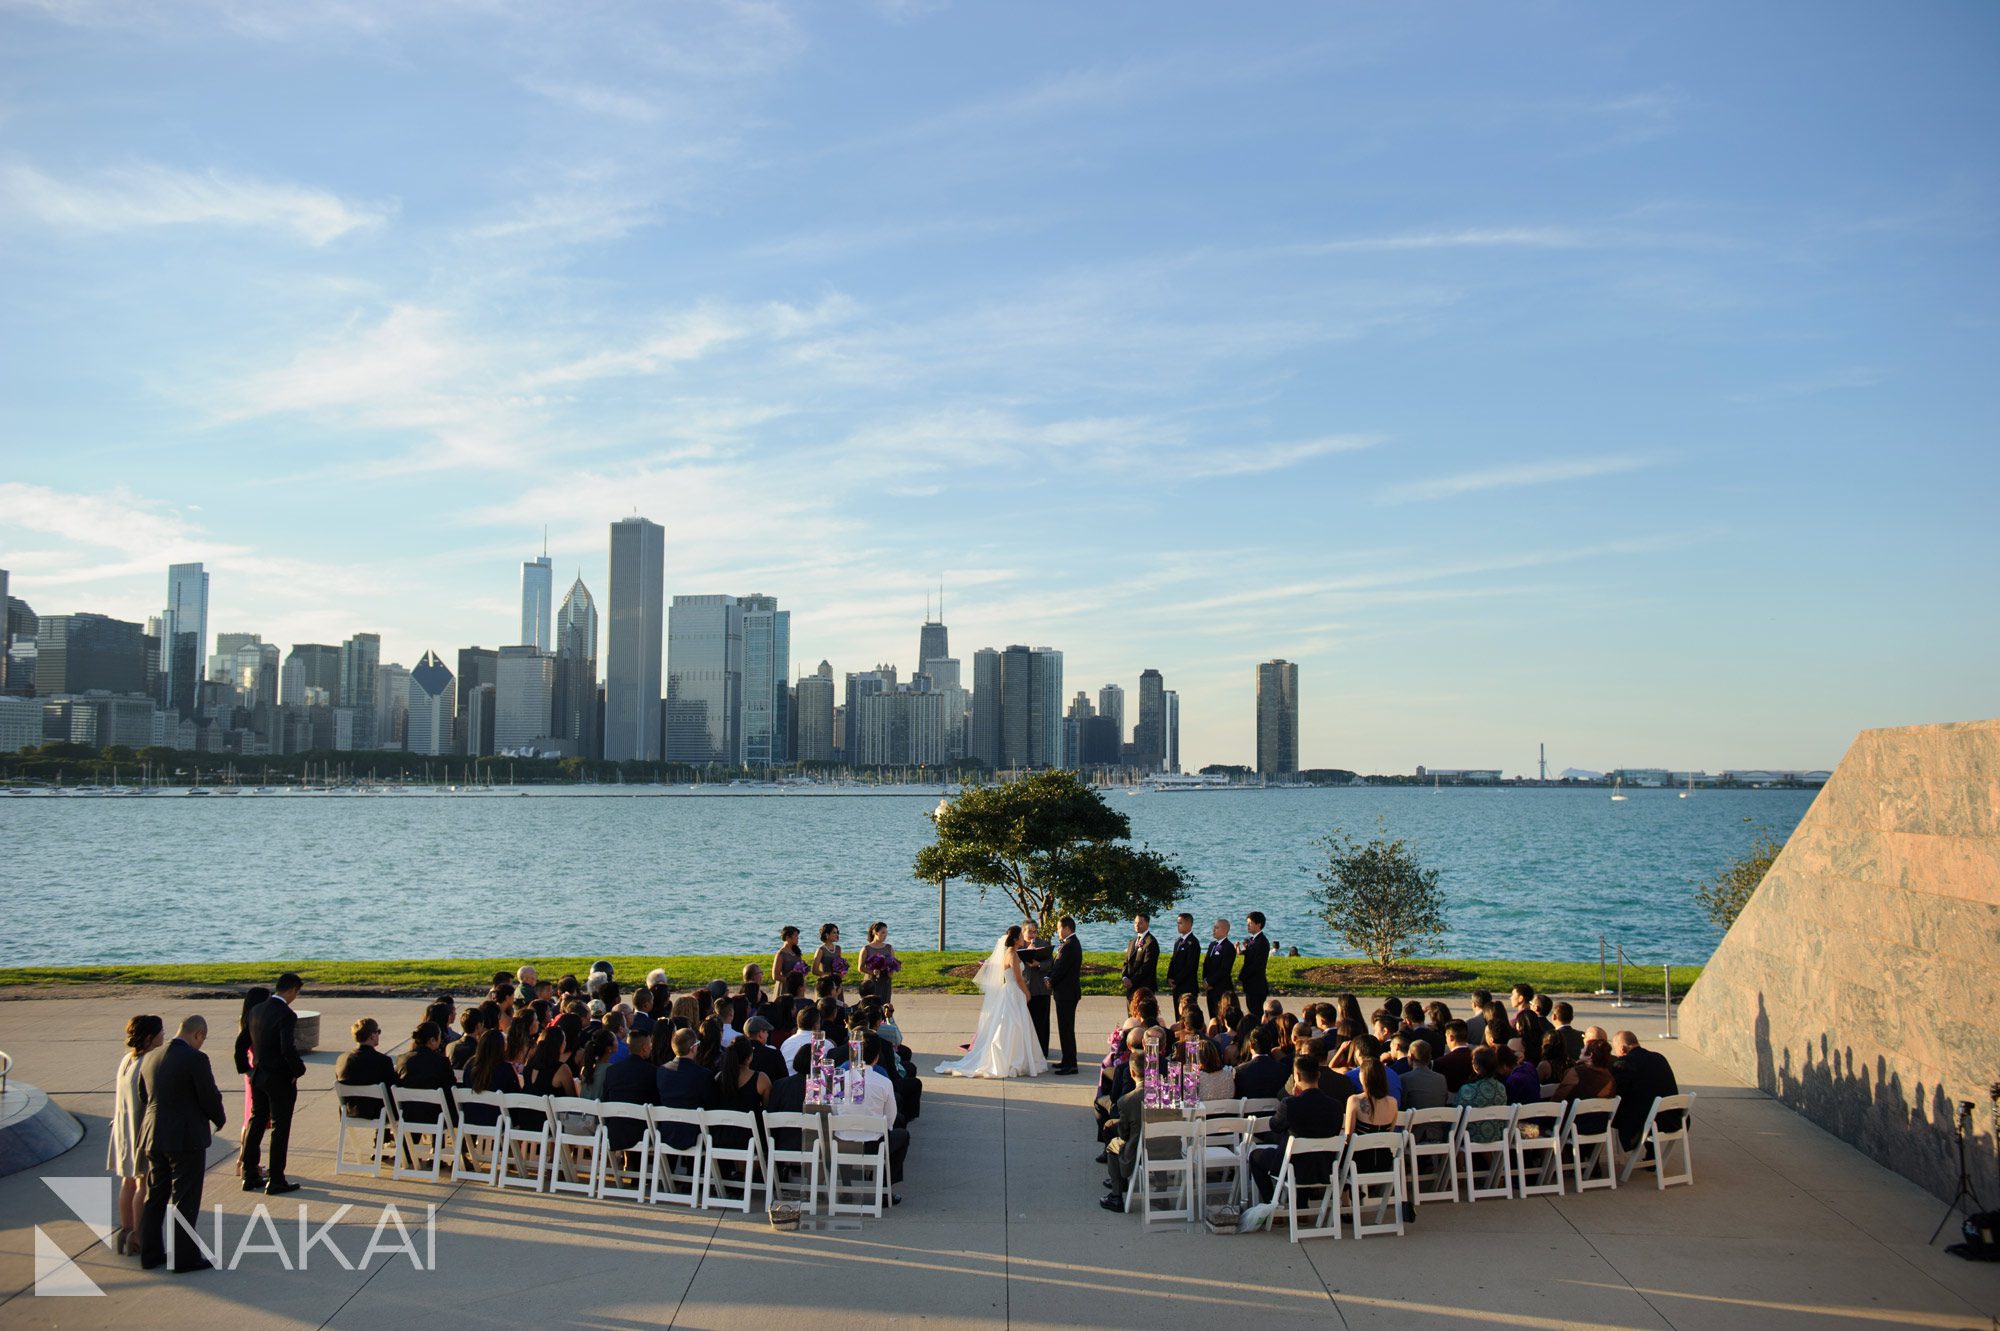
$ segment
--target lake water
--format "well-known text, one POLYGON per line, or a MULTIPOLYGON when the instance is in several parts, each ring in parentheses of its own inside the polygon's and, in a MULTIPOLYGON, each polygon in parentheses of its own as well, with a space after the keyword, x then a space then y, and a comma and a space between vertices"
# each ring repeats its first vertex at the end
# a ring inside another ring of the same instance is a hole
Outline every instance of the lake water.
MULTIPOLYGON (((0 798, 0 965, 225 960, 768 952, 779 924, 838 922, 855 945, 868 921, 882 918, 905 949, 935 942, 937 887, 910 877, 937 795, 596 797, 539 794, 535 797, 0 798)), ((1593 961, 1602 933, 1642 964, 1705 962, 1718 937, 1691 901, 1691 883, 1726 866, 1763 830, 1787 837, 1812 801, 1812 791, 1636 791, 1617 804, 1603 790, 1383 788, 1109 796, 1141 841, 1178 858, 1195 882, 1183 906, 1203 922, 1261 908, 1276 943, 1320 955, 1343 950, 1314 909, 1314 840, 1336 827, 1372 836, 1378 818, 1441 872, 1451 930, 1440 955, 1593 961)), ((1013 917, 1003 897, 951 884, 948 942, 983 950, 1013 917)), ((1090 948, 1121 947, 1127 926, 1085 926, 1090 948)))

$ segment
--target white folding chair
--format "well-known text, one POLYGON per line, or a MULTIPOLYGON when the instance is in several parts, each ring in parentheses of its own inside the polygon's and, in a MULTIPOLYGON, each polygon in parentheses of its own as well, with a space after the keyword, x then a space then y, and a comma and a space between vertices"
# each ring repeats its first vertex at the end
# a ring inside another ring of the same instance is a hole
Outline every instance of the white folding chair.
POLYGON ((1163 1116, 1143 1123, 1139 1142, 1126 1142, 1124 1150, 1138 1149, 1124 1202, 1129 1213, 1136 1195, 1144 1225, 1159 1220, 1191 1220, 1194 1216, 1193 1149, 1200 1128, 1178 1116, 1166 1117, 1171 1111, 1157 1111, 1163 1116))
POLYGON ((752 1208, 763 1165, 763 1148, 756 1115, 746 1111, 710 1110, 703 1115, 704 1187, 703 1207, 749 1212, 752 1208), (740 1146, 722 1146, 717 1141, 718 1130, 746 1132, 748 1137, 740 1146), (724 1166, 737 1165, 741 1171, 741 1179, 730 1179, 724 1166))
POLYGON ((576 1096, 551 1096, 549 1124, 552 1131, 548 1188, 551 1193, 571 1192, 594 1197, 600 1181, 600 1122, 598 1116, 600 1102, 576 1096))
POLYGON ((1322 1138, 1288 1138, 1274 1189, 1275 1215, 1285 1216, 1291 1242, 1317 1237, 1341 1238, 1340 1191, 1351 1139, 1346 1135, 1322 1138), (1328 1180, 1322 1184, 1299 1182, 1297 1166, 1302 1156, 1328 1156, 1328 1180), (1320 1193, 1316 1204, 1307 1196, 1311 1190, 1320 1193))
POLYGON ((830 1157, 829 1182, 829 1214, 866 1214, 879 1218, 884 1214, 890 1194, 891 1170, 889 1141, 890 1121, 883 1116, 859 1114, 832 1114, 826 1120, 830 1157), (847 1200, 854 1195, 866 1200, 847 1200))
POLYGON ((502 1147, 505 1131, 504 1102, 502 1092, 480 1092, 461 1089, 453 1093, 458 1119, 452 1163, 452 1181, 467 1179, 498 1185, 503 1159, 502 1147), (492 1123, 484 1124, 470 1121, 468 1111, 474 1108, 490 1108, 494 1116, 492 1123), (478 1164, 478 1156, 483 1151, 488 1162, 484 1165, 478 1164))
POLYGON ((1466 1107, 1458 1132, 1461 1165, 1465 1176, 1465 1194, 1468 1201, 1512 1197, 1513 1185, 1509 1138, 1515 1107, 1510 1105, 1466 1107), (1493 1140, 1480 1141, 1474 1134, 1475 1127, 1493 1124, 1493 1140), (1483 1184, 1479 1162, 1482 1158, 1488 1161, 1483 1184))
POLYGON ((657 1146, 650 1106, 625 1102, 599 1101, 592 1102, 599 1130, 594 1151, 595 1195, 601 1199, 618 1199, 645 1202, 651 1198, 657 1146), (612 1147, 612 1137, 631 1138, 626 1145, 612 1147))
POLYGON ((820 1203, 821 1182, 826 1148, 823 1136, 825 1116, 817 1113, 785 1112, 767 1112, 764 1117, 766 1148, 766 1205, 771 1207, 786 1199, 786 1190, 797 1186, 797 1182, 787 1183, 787 1171, 796 1171, 805 1188, 803 1207, 807 1213, 816 1213, 820 1203), (798 1145, 793 1148, 780 1147, 781 1133, 798 1133, 798 1145))
POLYGON ((498 1182, 501 1187, 525 1187, 539 1192, 544 1190, 550 1159, 550 1144, 552 1137, 548 1096, 512 1092, 501 1094, 504 1110, 503 1160, 498 1182), (531 1115, 540 1118, 539 1126, 523 1126, 521 1120, 531 1115))
POLYGON ((700 1209, 705 1203, 704 1185, 706 1140, 702 1130, 704 1111, 653 1106, 650 1111, 653 1134, 651 1201, 656 1204, 681 1205, 700 1209), (679 1147, 669 1145, 668 1138, 672 1128, 691 1129, 690 1145, 679 1147))
POLYGON ((1205 1114, 1195 1122, 1198 1139, 1195 1185, 1198 1207, 1205 1209, 1213 1178, 1216 1173, 1224 1174, 1229 1185, 1229 1203, 1238 1205, 1249 1189, 1248 1155, 1251 1121, 1248 1117, 1205 1114))
POLYGON ((365 1087, 334 1084, 337 1126, 335 1175, 347 1172, 378 1174, 384 1159, 384 1148, 395 1117, 388 1089, 382 1086, 365 1087), (350 1162, 345 1154, 350 1130, 372 1135, 372 1150, 369 1156, 350 1162), (376 1101, 377 1108, 371 1117, 358 1117, 346 1112, 350 1102, 376 1101))
POLYGON ((446 1151, 446 1144, 452 1128, 448 1095, 444 1089, 397 1088, 393 1091, 398 1117, 397 1148, 393 1156, 391 1175, 392 1179, 426 1179, 439 1182, 446 1151), (428 1141, 429 1168, 420 1164, 419 1139, 428 1141))
POLYGON ((1239 1112, 1245 1117, 1270 1117, 1274 1115, 1283 1102, 1277 1098, 1246 1098, 1241 1100, 1239 1112))
POLYGON ((1403 1205, 1405 1199, 1404 1166, 1405 1134, 1397 1131, 1353 1134, 1342 1172, 1354 1236, 1357 1240, 1371 1234, 1404 1234, 1403 1205), (1374 1220, 1363 1220, 1364 1204, 1374 1204, 1374 1220))
POLYGON ((1691 1092, 1672 1096, 1657 1097, 1648 1114, 1641 1132, 1639 1146, 1626 1160, 1619 1179, 1627 1182, 1635 1168, 1649 1168, 1655 1173, 1657 1188, 1661 1190, 1676 1184, 1693 1184, 1691 1137, 1692 1104, 1696 1093, 1691 1092), (1664 1130, 1659 1123, 1661 1116, 1679 1114, 1677 1126, 1664 1130), (1671 1162, 1675 1147, 1679 1148, 1681 1166, 1673 1169, 1671 1162))
POLYGON ((1616 1189, 1619 1181, 1617 1167, 1617 1138, 1613 1122, 1621 1097, 1573 1100, 1569 1118, 1564 1125, 1564 1152, 1575 1192, 1600 1189, 1616 1189), (1586 1119, 1598 1120, 1586 1126, 1586 1119))
POLYGON ((1427 1201, 1454 1202, 1459 1201, 1459 1173, 1457 1163, 1457 1138, 1463 1111, 1455 1106, 1406 1111, 1404 1118, 1405 1154, 1410 1176, 1410 1200, 1419 1205, 1427 1201))
POLYGON ((1244 1101, 1240 1098, 1229 1098, 1204 1101, 1201 1106, 1201 1114, 1206 1117, 1239 1117, 1244 1115, 1244 1101))
POLYGON ((1560 1102, 1516 1105, 1516 1112, 1508 1131, 1510 1159, 1518 1197, 1546 1194, 1562 1195, 1564 1188, 1562 1161, 1563 1133, 1567 1122, 1568 1106, 1560 1102))

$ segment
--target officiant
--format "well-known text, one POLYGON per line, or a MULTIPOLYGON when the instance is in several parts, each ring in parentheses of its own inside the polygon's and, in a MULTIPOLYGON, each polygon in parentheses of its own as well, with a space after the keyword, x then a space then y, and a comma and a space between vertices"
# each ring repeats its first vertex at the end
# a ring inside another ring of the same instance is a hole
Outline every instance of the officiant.
POLYGON ((1051 992, 1049 970, 1053 957, 1053 947, 1040 941, 1038 926, 1032 922, 1024 924, 1022 940, 1017 953, 1027 991, 1027 1006, 1042 1056, 1047 1059, 1051 1030, 1051 992))

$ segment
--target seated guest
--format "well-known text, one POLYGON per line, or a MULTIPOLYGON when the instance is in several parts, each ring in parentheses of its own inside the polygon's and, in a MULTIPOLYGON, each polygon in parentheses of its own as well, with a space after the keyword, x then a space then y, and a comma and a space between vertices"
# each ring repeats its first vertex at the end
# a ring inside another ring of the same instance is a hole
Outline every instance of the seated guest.
MULTIPOLYGON (((1252 1176, 1260 1201, 1272 1201, 1286 1143, 1290 1138, 1320 1138, 1340 1136, 1350 1090, 1344 1077, 1333 1078, 1339 1092, 1337 1098, 1321 1090, 1325 1079, 1319 1062, 1301 1057, 1292 1068, 1296 1090, 1283 1101, 1272 1119, 1271 1134, 1276 1144, 1253 1148, 1250 1159, 1252 1176)), ((1300 1185, 1321 1185, 1329 1182, 1335 1158, 1329 1154, 1316 1153, 1294 1158, 1294 1174, 1300 1185)))
MULTIPOLYGON (((715 1075, 709 1107, 714 1110, 740 1112, 761 1116, 770 1090, 770 1080, 756 1068, 752 1051, 755 1046, 748 1038, 740 1038, 723 1052, 721 1066, 715 1075)), ((753 1129, 720 1124, 710 1130, 716 1145, 728 1150, 739 1150, 749 1143, 753 1129)))
POLYGON ((1100 1199, 1100 1207, 1115 1212, 1124 1211, 1124 1198, 1141 1152, 1141 1141, 1145 1116, 1144 1095, 1147 1073, 1142 1042, 1133 1047, 1133 1055, 1124 1067, 1130 1087, 1116 1102, 1111 1120, 1111 1133, 1104 1156, 1109 1169, 1106 1195, 1100 1199))
POLYGON ((1473 1016, 1467 1020, 1467 1042, 1475 1047, 1484 1043, 1484 1029, 1486 1018, 1486 1011, 1493 1001, 1491 992, 1483 989, 1473 991, 1472 1001, 1473 1016))
MULTIPOLYGON (((1380 1062, 1381 1052, 1373 1038, 1364 1036, 1356 1042, 1357 1053, 1363 1065, 1372 1060, 1380 1062)), ((1390 1095, 1400 1104, 1402 1094, 1401 1077, 1396 1071, 1384 1064, 1383 1070, 1390 1095)), ((1358 1093, 1362 1090, 1361 1065, 1345 1071, 1352 1092, 1358 1093)))
POLYGON ((801 1008, 796 1014, 797 1028, 780 1046, 780 1056, 789 1067, 798 1049, 810 1047, 817 1033, 819 1024, 819 1014, 816 1008, 801 1008))
MULTIPOLYGON (((804 1049, 798 1055, 788 1075, 772 1083, 766 1109, 767 1114, 800 1113, 806 1111, 805 1099, 811 1063, 810 1049, 804 1049)), ((769 1128, 770 1140, 775 1150, 793 1152, 802 1150, 802 1133, 798 1128, 769 1128)), ((787 1166, 788 1171, 799 1167, 787 1166)))
MULTIPOLYGON (((441 1038, 436 1024, 425 1020, 411 1032, 409 1049, 396 1061, 394 1085, 400 1089, 423 1090, 448 1090, 457 1083, 449 1061, 441 1051, 441 1038)), ((433 1107, 424 1105, 406 1105, 398 1098, 399 1118, 414 1124, 436 1122, 437 1114, 433 1107)))
MULTIPOLYGON (((1197 1047, 1199 1074, 1196 1093, 1203 1102, 1237 1098, 1235 1069, 1225 1066, 1221 1051, 1213 1040, 1203 1039, 1197 1047)), ((1232 996, 1225 995, 1225 1005, 1232 996)))
MULTIPOLYGON (((1510 997, 1511 1007, 1510 1022, 1518 1036, 1524 1036, 1529 1030, 1545 1036, 1548 1026, 1536 1009, 1536 995, 1532 984, 1519 983, 1513 986, 1510 997)), ((1524 1047, 1523 1056, 1528 1057, 1528 1052, 1524 1047)))
MULTIPOLYGON (((694 1030, 698 1025, 701 1018, 699 997, 691 992, 675 999, 671 1007, 671 1024, 675 1030, 694 1030)), ((659 1032, 655 1031, 658 1039, 659 1032)))
POLYGON ((1261 1027, 1252 1032, 1246 1042, 1247 1057, 1234 1068, 1234 1083, 1236 1096, 1246 1099, 1277 1099, 1282 1097, 1288 1068, 1271 1055, 1270 1035, 1261 1027))
POLYGON ((1444 1077, 1432 1067, 1431 1046, 1426 1040, 1416 1040, 1409 1046, 1409 1069, 1401 1074, 1403 1096, 1401 1104, 1404 1108, 1413 1110, 1446 1107, 1451 1103, 1451 1092, 1444 1077))
POLYGON ((460 1038, 460 1032, 453 1027, 456 1017, 456 1003, 450 994, 440 994, 428 1005, 424 1019, 440 1027, 441 1049, 454 1043, 460 1038))
POLYGON ((561 1027, 552 1025, 544 1029, 526 1063, 523 1080, 527 1094, 569 1097, 578 1096, 578 1085, 567 1058, 567 1039, 561 1027))
MULTIPOLYGON (((1582 1058, 1567 1070, 1555 1093, 1555 1098, 1565 1102, 1583 1099, 1608 1099, 1619 1094, 1613 1071, 1613 1058, 1611 1045, 1602 1039, 1585 1042, 1582 1058)), ((1605 1114, 1584 1114, 1577 1117, 1577 1130, 1585 1136, 1603 1133, 1605 1114)))
POLYGON ((1409 1067, 1409 1050, 1410 1038, 1407 1033, 1400 1029, 1389 1041, 1383 1060, 1386 1066, 1401 1076, 1406 1073, 1409 1067))
MULTIPOLYGON (((374 1018, 362 1018, 353 1024, 351 1031, 356 1047, 342 1054, 336 1062, 334 1079, 337 1084, 349 1086, 380 1086, 396 1084, 396 1069, 392 1059, 380 1052, 381 1028, 374 1018)), ((341 1101, 343 1112, 350 1117, 372 1119, 382 1111, 382 1100, 370 1098, 363 1100, 350 1099, 341 1101)))
MULTIPOLYGON (((1123 1045, 1118 1055, 1108 1055, 1101 1073, 1098 1091, 1093 1103, 1097 1126, 1097 1141, 1107 1145, 1117 1136, 1119 1107, 1136 1084, 1134 1063, 1142 1061, 1144 1052, 1144 1032, 1135 1028, 1122 1032, 1123 1045)), ((1109 1164, 1106 1152, 1100 1151, 1096 1163, 1109 1164)))
POLYGON ((1536 1104, 1541 1100, 1541 1083, 1536 1064, 1525 1059, 1509 1045, 1498 1051, 1499 1067, 1509 1104, 1536 1104))
MULTIPOLYGON (((1621 1101, 1614 1122, 1626 1152, 1637 1149, 1646 1119, 1657 1098, 1679 1094, 1677 1081, 1669 1063, 1663 1056, 1642 1047, 1635 1033, 1625 1030, 1617 1033, 1612 1042, 1613 1060, 1612 1071, 1621 1101)), ((1674 1111, 1660 1115, 1657 1126, 1664 1131, 1678 1130, 1683 1115, 1674 1111)))
MULTIPOLYGON (((1359 1091, 1347 1100, 1343 1118, 1342 1132, 1359 1136, 1395 1132, 1400 1126, 1401 1108, 1390 1093, 1384 1065, 1377 1059, 1369 1057, 1358 1071, 1359 1091)), ((1389 1152, 1378 1148, 1363 1150, 1359 1141, 1354 1143, 1356 1168, 1363 1173, 1381 1173, 1389 1167, 1389 1152)), ((1412 1218, 1412 1212, 1405 1210, 1405 1220, 1412 1218)))
POLYGON ((715 1016, 706 1016, 696 1028, 697 1043, 693 1058, 713 1074, 720 1069, 723 1049, 723 1025, 715 1016))
MULTIPOLYGON (((655 1079, 655 1103, 667 1108, 690 1110, 710 1108, 715 1088, 715 1077, 693 1057, 700 1039, 694 1031, 680 1030, 671 1037, 672 1060, 657 1069, 655 1079)), ((683 1150, 693 1145, 698 1131, 692 1124, 673 1124, 661 1134, 668 1145, 683 1150)))
POLYGON ((606 998, 606 990, 615 992, 612 965, 607 961, 598 961, 593 964, 585 983, 585 992, 589 997, 606 1001, 607 1007, 616 1001, 615 997, 606 998))
POLYGON ((1357 996, 1351 993, 1345 993, 1336 996, 1333 1006, 1334 1010, 1331 1021, 1322 1018, 1320 1026, 1337 1031, 1340 1021, 1349 1021, 1357 1032, 1365 1029, 1365 1020, 1357 996))
POLYGON ((1368 1033, 1375 1042, 1379 1050, 1386 1050, 1401 1027, 1401 1017, 1400 1010, 1392 1010, 1385 1006, 1371 1015, 1368 1033))
POLYGON ((1445 1078, 1448 1090, 1454 1095, 1473 1075, 1474 1051, 1469 1043, 1469 1024, 1463 1021, 1451 1020, 1445 1023, 1443 1030, 1447 1051, 1435 1061, 1434 1069, 1445 1078))
POLYGON ((771 1044, 772 1024, 760 1014, 753 1014, 745 1023, 744 1040, 754 1046, 749 1053, 754 1065, 773 1085, 787 1075, 786 1065, 778 1049, 771 1044))
POLYGON ((1182 996, 1176 1010, 1176 1021, 1172 1030, 1173 1044, 1178 1047, 1200 1038, 1205 1034, 1207 1019, 1202 1012, 1199 999, 1190 993, 1182 996))
POLYGON ((1227 1049, 1236 1027, 1243 1017, 1240 1000, 1232 989, 1224 993, 1220 1002, 1215 1017, 1206 1024, 1201 1034, 1218 1045, 1218 1049, 1227 1049))
POLYGON ((577 1075, 580 1095, 589 1099, 603 1100, 604 1085, 611 1065, 610 1059, 616 1048, 615 1040, 611 1033, 599 1027, 584 1035, 577 1075))
POLYGON ((603 1028, 611 1033, 616 1043, 611 1059, 614 1064, 624 1061, 630 1055, 628 1019, 622 1008, 614 1006, 607 1009, 601 1016, 600 1021, 603 1028))
POLYGON ((1331 1070, 1344 1072, 1358 1066, 1363 1056, 1358 1044, 1365 1034, 1365 1029, 1362 1024, 1344 1017, 1336 1024, 1334 1040, 1328 1043, 1328 1047, 1333 1051, 1326 1060, 1326 1066, 1331 1070))
POLYGON ((450 1041, 448 1053, 454 1071, 463 1077, 464 1071, 477 1051, 480 1038, 486 1029, 484 1011, 477 1006, 466 1009, 462 1017, 463 1033, 458 1039, 450 1041))
POLYGON ((1565 1001, 1554 1003, 1552 1010, 1552 1032, 1563 1046, 1565 1067, 1574 1064, 1581 1059, 1584 1041, 1583 1032, 1573 1026, 1574 1010, 1571 1004, 1565 1001))
MULTIPOLYGON (((627 1057, 610 1061, 600 1098, 603 1102, 652 1105, 659 1103, 658 1072, 650 1060, 653 1032, 648 1030, 631 1032, 627 1039, 627 1057)), ((630 1150, 643 1134, 643 1125, 618 1119, 611 1119, 604 1122, 609 1149, 617 1151, 630 1150)))
MULTIPOLYGON (((862 1038, 860 1053, 866 1068, 863 1099, 857 1113, 878 1117, 889 1123, 888 1146, 891 1188, 902 1183, 904 1162, 910 1143, 910 1133, 896 1124, 897 1113, 894 1088, 883 1066, 888 1054, 886 1043, 873 1035, 862 1038)), ((835 1133, 834 1148, 838 1152, 840 1142, 865 1140, 849 1133, 835 1133)), ((900 1205, 901 1197, 891 1193, 890 1205, 900 1205)))
POLYGON ((1480 1040, 1493 1048, 1512 1046, 1518 1054, 1520 1050, 1519 1038, 1510 1021, 1505 1010, 1498 1002, 1488 1004, 1484 1017, 1484 1023, 1481 1028, 1480 1040))
MULTIPOLYGON (((507 1038, 496 1030, 486 1030, 480 1036, 474 1056, 467 1064, 464 1075, 464 1088, 477 1092, 513 1093, 520 1091, 520 1083, 513 1067, 506 1059, 507 1038)), ((461 1106, 460 1117, 465 1123, 489 1128, 498 1122, 498 1111, 494 1106, 474 1104, 461 1106)))
MULTIPOLYGON (((1499 1060, 1496 1050, 1486 1045, 1471 1051, 1471 1078, 1456 1092, 1454 1103, 1461 1107, 1484 1108, 1508 1104, 1507 1089, 1497 1075, 1499 1060)), ((1492 1121, 1473 1124, 1466 1129, 1470 1139, 1476 1142, 1489 1143, 1501 1141, 1506 1126, 1504 1122, 1492 1121)))

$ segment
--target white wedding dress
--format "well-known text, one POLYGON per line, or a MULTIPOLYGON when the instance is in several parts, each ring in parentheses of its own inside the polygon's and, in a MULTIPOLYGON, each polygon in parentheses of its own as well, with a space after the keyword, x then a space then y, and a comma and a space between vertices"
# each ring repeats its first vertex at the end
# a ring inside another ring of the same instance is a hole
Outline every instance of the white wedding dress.
POLYGON ((1026 1005, 1026 995, 1009 960, 1004 938, 980 968, 976 981, 984 994, 977 1031, 964 1058, 938 1065, 937 1073, 976 1078, 1005 1078, 1041 1076, 1049 1069, 1026 1005))

